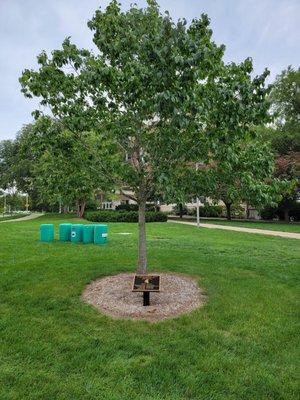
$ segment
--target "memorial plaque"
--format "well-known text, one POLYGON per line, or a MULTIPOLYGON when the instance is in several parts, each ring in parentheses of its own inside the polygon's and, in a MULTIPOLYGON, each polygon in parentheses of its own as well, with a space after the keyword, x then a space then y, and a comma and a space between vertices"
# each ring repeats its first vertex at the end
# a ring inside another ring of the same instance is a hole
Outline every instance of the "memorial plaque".
POLYGON ((159 292, 160 290, 160 276, 158 275, 135 275, 134 278, 133 286, 132 291, 135 292, 143 292, 143 305, 146 306, 150 305, 150 292, 159 292))
POLYGON ((133 287, 132 291, 136 292, 140 292, 149 291, 149 292, 154 291, 159 291, 160 289, 160 276, 158 275, 135 275, 134 280, 133 287))

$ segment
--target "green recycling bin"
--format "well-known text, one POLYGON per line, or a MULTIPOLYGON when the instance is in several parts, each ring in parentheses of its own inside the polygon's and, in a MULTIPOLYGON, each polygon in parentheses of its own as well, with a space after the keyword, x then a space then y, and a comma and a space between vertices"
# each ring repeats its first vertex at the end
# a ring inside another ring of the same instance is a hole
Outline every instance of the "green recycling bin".
POLYGON ((108 230, 108 226, 103 224, 96 224, 98 225, 94 225, 94 243, 97 244, 106 244, 107 242, 108 230))
POLYGON ((43 242, 52 242, 54 239, 54 225, 52 224, 41 224, 40 227, 40 240, 43 242))
POLYGON ((83 225, 81 224, 72 224, 71 227, 71 242, 73 243, 77 243, 82 242, 83 234, 83 225))
POLYGON ((86 244, 93 243, 94 241, 94 225, 90 224, 88 225, 84 225, 83 228, 83 243, 86 244))
POLYGON ((71 241, 71 230, 72 224, 68 223, 64 223, 59 225, 59 240, 62 241, 66 242, 67 241, 71 241))

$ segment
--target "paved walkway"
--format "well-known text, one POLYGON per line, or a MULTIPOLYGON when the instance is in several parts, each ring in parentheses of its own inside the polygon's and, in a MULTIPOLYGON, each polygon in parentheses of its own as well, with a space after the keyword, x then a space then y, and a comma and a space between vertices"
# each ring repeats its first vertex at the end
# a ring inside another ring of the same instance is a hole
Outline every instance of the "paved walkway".
POLYGON ((12 219, 7 220, 3 221, 0 220, 0 223, 4 223, 15 222, 23 221, 35 219, 43 215, 43 213, 34 213, 27 215, 23 217, 12 219))
MULTIPOLYGON (((211 224, 207 223, 203 224, 199 223, 201 228, 216 229, 226 230, 239 232, 243 232, 255 234, 260 234, 272 236, 282 237, 287 238, 300 239, 300 233, 285 232, 279 231, 274 231, 261 229, 251 228, 238 227, 234 226, 230 226, 211 224)), ((191 222, 172 220, 168 220, 168 222, 189 225, 198 227, 196 222, 191 222)))

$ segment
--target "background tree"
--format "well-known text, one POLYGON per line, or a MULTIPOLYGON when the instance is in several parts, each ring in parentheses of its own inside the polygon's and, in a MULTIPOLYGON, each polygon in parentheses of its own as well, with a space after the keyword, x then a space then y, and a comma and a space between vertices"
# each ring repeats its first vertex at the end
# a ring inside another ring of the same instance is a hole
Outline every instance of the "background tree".
POLYGON ((247 203, 258 208, 261 208, 266 205, 275 205, 280 199, 280 191, 285 182, 271 178, 274 171, 274 164, 273 155, 267 145, 256 140, 252 141, 241 141, 230 145, 224 146, 220 150, 215 152, 210 164, 206 169, 199 171, 202 190, 206 196, 217 202, 221 200, 225 205, 226 209, 227 219, 231 220, 231 211, 233 206, 237 206, 243 203, 247 203))
POLYGON ((36 210, 39 202, 37 190, 35 182, 34 168, 37 162, 37 156, 32 145, 35 139, 36 128, 35 124, 28 124, 23 126, 21 130, 18 132, 15 140, 3 141, 0 145, 1 160, 0 164, 1 174, 1 186, 6 189, 17 190, 18 192, 27 193, 30 197, 32 204, 31 204, 36 210))
POLYGON ((101 135, 93 132, 81 132, 80 140, 75 137, 73 133, 65 129, 63 124, 48 117, 40 117, 35 123, 24 126, 14 141, 6 141, 0 145, 1 157, 0 167, 5 173, 1 174, 1 180, 4 189, 12 189, 29 194, 33 208, 53 209, 59 204, 70 205, 72 208, 75 203, 78 216, 82 218, 87 202, 93 199, 96 190, 106 191, 113 189, 108 176, 103 171, 103 163, 108 168, 108 159, 111 163, 114 158, 110 155, 111 149, 108 145, 109 141, 104 141, 101 135))
POLYGON ((73 133, 65 129, 63 124, 50 118, 43 117, 37 121, 32 132, 32 137, 28 136, 22 141, 21 152, 26 155, 30 151, 34 154, 35 162, 32 168, 32 174, 34 182, 34 186, 39 195, 39 201, 47 203, 51 205, 60 203, 66 205, 76 204, 76 209, 78 217, 82 217, 88 201, 94 198, 96 190, 106 190, 111 189, 109 178, 103 173, 103 163, 108 167, 108 160, 113 158, 109 155, 110 148, 107 145, 108 141, 103 141, 101 135, 97 135, 93 132, 82 132, 79 140, 74 137, 73 133))
POLYGON ((282 193, 283 198, 274 214, 289 221, 289 216, 290 210, 296 206, 297 193, 299 192, 300 172, 300 71, 289 67, 277 76, 270 93, 271 111, 274 118, 274 125, 260 128, 265 141, 270 142, 276 157, 276 167, 274 176, 278 178, 288 180, 291 184, 287 191, 285 188, 282 193))
POLYGON ((0 142, 0 189, 10 189, 14 188, 15 184, 15 176, 16 154, 16 146, 14 140, 4 140, 0 142))
POLYGON ((277 76, 272 88, 270 95, 270 100, 272 104, 272 112, 275 118, 276 125, 279 131, 284 131, 286 134, 286 139, 284 143, 279 134, 278 138, 274 137, 274 142, 281 153, 288 153, 289 151, 293 151, 300 146, 300 134, 299 130, 300 124, 300 69, 295 70, 290 66, 285 70, 284 70, 277 76))
POLYGON ((277 197, 275 195, 279 189, 280 183, 275 180, 271 182, 272 173, 274 169, 274 157, 267 145, 261 145, 256 126, 269 121, 268 109, 269 105, 267 101, 268 89, 265 85, 265 81, 268 71, 259 76, 252 78, 253 67, 251 59, 246 59, 243 63, 224 65, 218 76, 208 81, 211 95, 206 98, 211 111, 205 130, 209 141, 207 155, 202 161, 203 168, 198 171, 199 178, 197 192, 198 196, 202 195, 210 197, 216 201, 222 200, 227 208, 227 219, 231 219, 231 207, 245 201, 260 207, 265 204, 272 203, 277 197))

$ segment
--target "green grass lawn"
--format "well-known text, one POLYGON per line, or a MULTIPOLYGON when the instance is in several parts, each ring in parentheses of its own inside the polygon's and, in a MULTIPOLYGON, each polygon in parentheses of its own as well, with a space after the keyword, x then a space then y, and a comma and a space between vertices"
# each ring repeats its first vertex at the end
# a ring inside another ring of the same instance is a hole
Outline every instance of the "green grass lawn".
POLYGON ((135 270, 137 230, 136 224, 109 224, 109 242, 107 246, 79 245, 56 242, 51 244, 39 243, 39 222, 54 222, 57 227, 62 220, 45 216, 36 220, 0 225, 0 400, 38 400, 173 400, 192 399, 215 400, 253 400, 296 399, 299 395, 298 377, 299 343, 299 292, 297 288, 300 265, 300 249, 299 240, 215 230, 198 230, 194 227, 175 224, 157 223, 148 224, 149 270, 184 273, 196 278, 208 297, 207 305, 190 314, 175 319, 153 324, 146 322, 110 319, 82 301, 81 294, 87 284, 95 278, 135 270), (132 232, 130 236, 117 235, 118 232, 132 232))
MULTIPOLYGON (((289 232, 300 233, 300 223, 298 222, 289 223, 278 221, 271 222, 261 221, 244 221, 232 220, 230 221, 218 219, 206 219, 200 218, 200 223, 208 223, 222 225, 228 225, 241 227, 250 228, 262 229, 280 231, 289 232)), ((193 221, 196 221, 196 218, 193 218, 193 221)), ((191 219, 188 220, 191 221, 191 219)))

